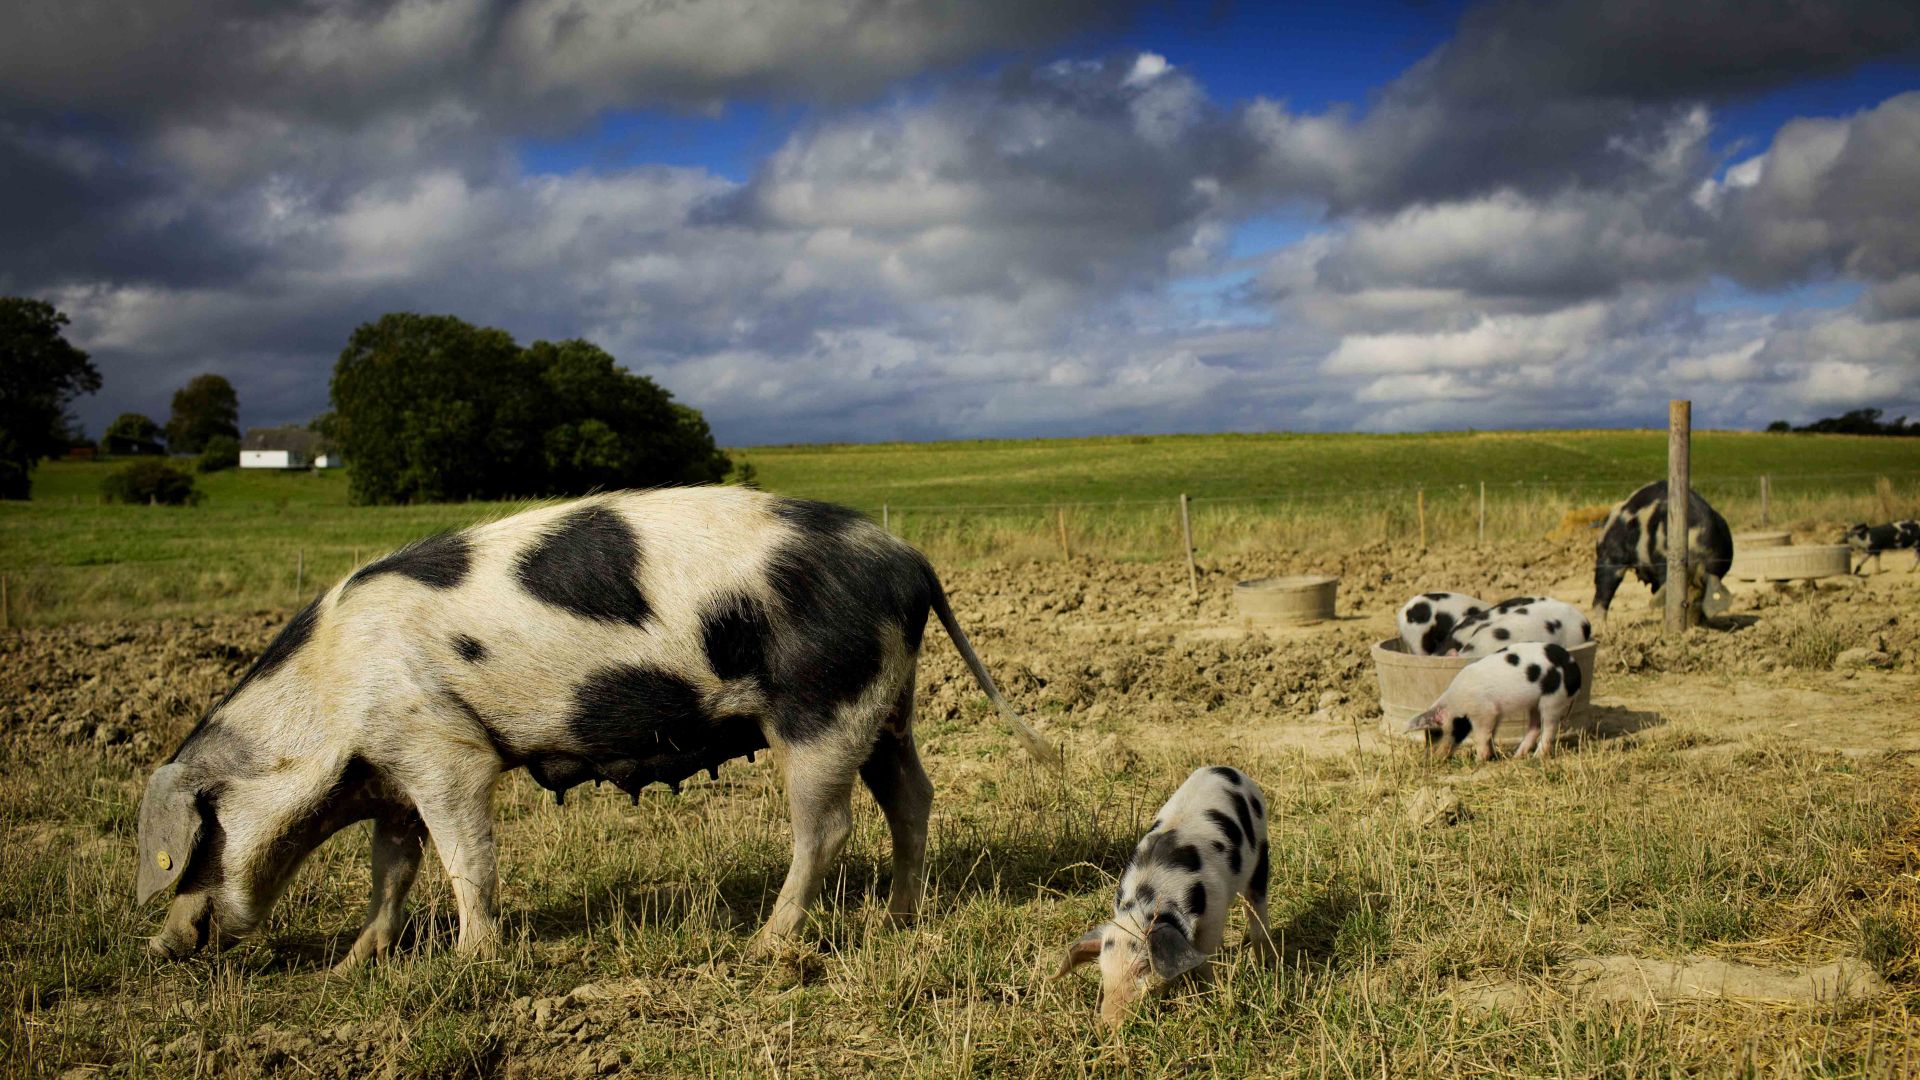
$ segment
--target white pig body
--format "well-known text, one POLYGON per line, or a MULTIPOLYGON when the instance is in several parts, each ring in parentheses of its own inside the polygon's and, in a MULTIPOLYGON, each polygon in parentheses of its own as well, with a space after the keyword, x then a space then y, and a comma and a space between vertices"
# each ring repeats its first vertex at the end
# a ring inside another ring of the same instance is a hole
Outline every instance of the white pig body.
POLYGON ((1584 677, 1568 650, 1557 644, 1532 642, 1510 646, 1464 667, 1433 706, 1409 722, 1407 731, 1426 731, 1435 756, 1448 758, 1459 742, 1471 739, 1478 761, 1489 761, 1497 728, 1504 719, 1524 720, 1528 730, 1514 754, 1521 757, 1532 751, 1541 760, 1551 755, 1561 723, 1567 718, 1584 677))
POLYGON ((1569 650, 1592 640, 1591 624, 1584 612, 1572 604, 1546 597, 1514 597, 1487 608, 1482 614, 1464 619, 1446 648, 1445 655, 1486 656, 1508 646, 1528 642, 1557 644, 1569 650))
POLYGON ((1443 655, 1461 625, 1484 615, 1488 605, 1471 595, 1448 592, 1428 592, 1413 597, 1400 609, 1397 620, 1400 636, 1409 653, 1415 655, 1443 655))

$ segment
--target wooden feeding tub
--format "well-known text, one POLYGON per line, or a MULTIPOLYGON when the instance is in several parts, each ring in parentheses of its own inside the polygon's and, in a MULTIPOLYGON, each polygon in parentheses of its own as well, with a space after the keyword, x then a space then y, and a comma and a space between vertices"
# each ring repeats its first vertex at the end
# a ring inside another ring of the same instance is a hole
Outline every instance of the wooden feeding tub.
MULTIPOLYGON (((1443 694, 1459 671, 1482 657, 1424 656, 1407 653, 1405 643, 1396 637, 1376 643, 1371 649, 1379 687, 1384 729, 1390 735, 1401 735, 1407 721, 1426 710, 1443 694)), ((1582 682, 1562 731, 1584 731, 1593 685, 1598 642, 1591 641, 1569 650, 1581 670, 1582 682)), ((1526 731, 1523 723, 1502 722, 1497 744, 1508 747, 1517 744, 1526 731)))
POLYGON ((1735 534, 1733 538, 1735 552, 1783 547, 1791 545, 1791 534, 1784 531, 1761 531, 1735 534))
POLYGON ((1243 618, 1255 624, 1305 625, 1334 619, 1338 578, 1324 575, 1293 575, 1236 582, 1233 593, 1236 609, 1243 618))
POLYGON ((1742 551, 1738 548, 1729 576, 1737 579, 1778 582, 1783 581, 1808 580, 1847 575, 1852 572, 1851 555, 1852 549, 1845 545, 1819 545, 1815 546, 1785 546, 1742 551))

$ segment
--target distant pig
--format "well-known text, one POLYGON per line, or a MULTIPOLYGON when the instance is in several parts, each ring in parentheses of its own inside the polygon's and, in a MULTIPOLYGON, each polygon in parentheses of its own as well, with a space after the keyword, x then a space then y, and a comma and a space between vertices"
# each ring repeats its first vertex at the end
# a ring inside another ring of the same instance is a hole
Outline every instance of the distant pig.
POLYGON ((1544 597, 1515 597, 1499 602, 1479 616, 1465 621, 1446 645, 1444 654, 1474 657, 1488 655, 1510 645, 1528 642, 1553 643, 1571 649, 1592 640, 1591 624, 1581 609, 1562 601, 1544 597))
MULTIPOLYGON (((1915 552, 1915 562, 1908 572, 1920 566, 1920 521, 1905 520, 1898 522, 1874 526, 1855 524, 1848 529, 1844 537, 1845 543, 1864 556, 1873 558, 1877 570, 1879 557, 1884 551, 1909 549, 1915 552)), ((1863 559, 1857 573, 1864 574, 1867 562, 1863 559)))
POLYGON ((1230 905, 1236 896, 1245 896, 1250 909, 1248 935, 1268 954, 1273 949, 1265 914, 1269 869, 1265 807, 1261 791, 1251 778, 1231 767, 1213 766, 1195 770, 1160 810, 1120 880, 1112 921, 1094 927, 1070 946, 1057 978, 1098 957, 1102 983, 1100 1019, 1104 1026, 1117 1026, 1151 983, 1162 985, 1202 966, 1221 945, 1230 905))
POLYGON ((1540 760, 1551 756, 1560 724, 1567 716, 1584 677, 1566 647, 1551 643, 1521 643, 1478 660, 1461 670, 1431 708, 1409 721, 1407 732, 1426 731, 1432 754, 1441 761, 1451 756, 1457 744, 1470 736, 1479 762, 1490 761, 1497 728, 1503 719, 1525 717, 1528 732, 1514 752, 1517 757, 1532 751, 1540 760))
POLYGON ((1487 606, 1481 601, 1465 594, 1446 592, 1428 592, 1414 597, 1401 607, 1398 617, 1399 634, 1408 652, 1413 655, 1442 655, 1461 623, 1484 615, 1487 606))
MULTIPOLYGON (((1629 569, 1658 594, 1666 583, 1668 482, 1661 480, 1643 486, 1611 510, 1596 546, 1594 611, 1597 621, 1605 622, 1615 593, 1629 569)), ((1730 569, 1734 554, 1733 537, 1725 519, 1695 490, 1689 492, 1687 554, 1689 574, 1688 597, 1693 610, 1704 615, 1724 606, 1727 595, 1722 582, 1730 569)))

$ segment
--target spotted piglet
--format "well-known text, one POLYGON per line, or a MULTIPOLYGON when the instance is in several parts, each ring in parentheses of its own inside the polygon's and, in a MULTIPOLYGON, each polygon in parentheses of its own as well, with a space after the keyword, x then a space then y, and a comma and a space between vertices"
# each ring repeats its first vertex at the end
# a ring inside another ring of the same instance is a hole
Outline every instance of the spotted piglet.
POLYGON ((1410 655, 1442 655, 1458 628, 1468 620, 1480 618, 1485 612, 1486 604, 1472 596, 1449 592, 1429 592, 1415 596, 1402 607, 1398 615, 1398 626, 1401 639, 1410 655))
POLYGON ((1568 650, 1558 644, 1531 642, 1511 646, 1464 667, 1434 705, 1408 722, 1407 732, 1426 731, 1434 757, 1448 759, 1459 742, 1471 736, 1478 761, 1490 761, 1496 730, 1503 719, 1525 717, 1528 731, 1515 751, 1516 757, 1532 752, 1541 760, 1551 756, 1561 722, 1566 718, 1582 682, 1582 673, 1568 650))
POLYGON ((1248 935, 1270 954, 1273 948, 1265 916, 1269 866, 1265 806, 1261 791, 1251 778, 1231 767, 1213 766, 1195 770, 1160 810, 1121 878, 1111 921, 1093 928, 1070 946, 1059 972, 1060 977, 1098 957, 1102 984, 1100 1019, 1103 1025, 1116 1026, 1151 984, 1162 985, 1198 968, 1221 946, 1231 900, 1244 895, 1250 908, 1248 935))
POLYGON ((1593 640, 1591 624, 1584 612, 1574 605, 1549 597, 1522 597, 1505 599, 1477 616, 1471 616, 1462 622, 1442 651, 1444 655, 1485 656, 1511 645, 1525 642, 1554 643, 1570 649, 1593 640))

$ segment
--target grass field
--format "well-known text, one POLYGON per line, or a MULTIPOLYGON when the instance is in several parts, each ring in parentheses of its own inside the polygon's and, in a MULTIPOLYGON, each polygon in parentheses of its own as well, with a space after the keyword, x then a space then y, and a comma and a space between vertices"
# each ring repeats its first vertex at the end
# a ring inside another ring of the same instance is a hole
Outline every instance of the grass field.
MULTIPOLYGON (((1072 551, 1125 560, 1177 559, 1181 538, 1174 498, 1190 493, 1196 545, 1203 555, 1236 551, 1324 549, 1419 535, 1415 487, 1424 487, 1429 543, 1444 547, 1478 540, 1479 484, 1486 483, 1489 538, 1534 535, 1551 528, 1570 507, 1611 502, 1664 473, 1663 432, 1600 431, 1409 435, 1229 435, 757 448, 735 451, 768 490, 838 501, 866 509, 941 561, 1018 561, 1059 556, 1062 530, 1072 551)), ((349 571, 360 560, 419 536, 510 512, 510 503, 368 508, 348 506, 346 475, 231 471, 200 478, 204 503, 189 509, 100 505, 97 490, 111 463, 49 463, 37 472, 32 503, 0 505, 0 572, 9 576, 9 617, 23 624, 284 607, 349 571)), ((1739 528, 1759 524, 1759 476, 1772 476, 1772 521, 1840 521, 1920 512, 1920 440, 1700 432, 1693 443, 1695 485, 1739 528)))

